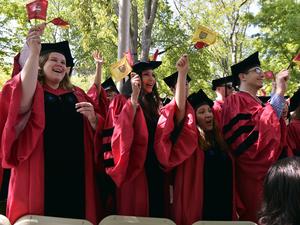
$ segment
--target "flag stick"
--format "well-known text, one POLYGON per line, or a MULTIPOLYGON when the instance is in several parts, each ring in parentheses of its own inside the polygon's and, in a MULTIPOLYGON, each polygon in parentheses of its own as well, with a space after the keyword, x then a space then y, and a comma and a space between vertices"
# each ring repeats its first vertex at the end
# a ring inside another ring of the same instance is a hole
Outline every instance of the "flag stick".
MULTIPOLYGON (((292 66, 293 64, 293 60, 295 56, 293 54, 293 56, 287 68, 288 71, 292 66)), ((297 55, 300 50, 300 46, 299 46, 296 52, 297 55)))

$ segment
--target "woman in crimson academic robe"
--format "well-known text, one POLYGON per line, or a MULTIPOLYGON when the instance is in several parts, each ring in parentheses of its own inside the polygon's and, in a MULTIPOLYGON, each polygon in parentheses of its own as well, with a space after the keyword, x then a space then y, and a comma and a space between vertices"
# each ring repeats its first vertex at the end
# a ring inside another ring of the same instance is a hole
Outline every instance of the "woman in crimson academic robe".
POLYGON ((27 42, 30 52, 22 71, 6 83, 0 96, 1 107, 0 112, 1 151, 2 167, 11 168, 11 176, 9 188, 7 208, 7 215, 12 224, 23 215, 30 214, 86 219, 97 225, 101 216, 99 197, 96 192, 95 173, 96 155, 94 149, 94 136, 99 134, 104 123, 103 118, 95 113, 94 107, 87 95, 79 88, 72 85, 69 80, 66 67, 72 59, 67 41, 53 44, 44 44, 41 51, 41 44, 40 37, 45 24, 31 29, 27 38, 27 42))
POLYGON ((154 69, 160 66, 161 62, 155 61, 150 62, 140 62, 134 65, 131 80, 128 80, 124 85, 122 94, 115 97, 109 107, 108 114, 103 135, 103 143, 104 163, 106 170, 117 186, 116 195, 117 209, 117 213, 123 215, 163 217, 164 213, 164 174, 157 160, 153 147, 155 130, 159 114, 160 99, 157 90, 154 69))
POLYGON ((174 181, 171 187, 173 195, 171 202, 171 217, 177 224, 186 225, 190 225, 198 220, 231 220, 236 219, 235 206, 234 183, 234 171, 233 162, 221 133, 218 129, 215 122, 212 111, 213 103, 202 90, 189 96, 190 104, 186 100, 187 94, 185 88, 187 69, 188 71, 188 60, 185 54, 177 63, 178 77, 176 88, 175 99, 163 108, 157 127, 155 139, 155 150, 159 161, 166 170, 174 169, 174 181))

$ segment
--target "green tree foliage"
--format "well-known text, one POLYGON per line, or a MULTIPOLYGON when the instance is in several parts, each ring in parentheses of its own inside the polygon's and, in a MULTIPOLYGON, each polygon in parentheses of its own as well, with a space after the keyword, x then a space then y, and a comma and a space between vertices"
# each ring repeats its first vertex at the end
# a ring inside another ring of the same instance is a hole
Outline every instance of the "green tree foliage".
MULTIPOLYGON (((185 52, 189 53, 191 67, 189 75, 193 78, 192 87, 192 91, 196 91, 200 88, 204 89, 212 98, 213 94, 211 90, 211 81, 219 77, 230 75, 230 65, 238 61, 252 52, 251 47, 252 39, 245 34, 249 27, 249 23, 247 17, 252 1, 218 0, 203 1, 199 0, 188 0, 186 1, 172 0, 175 6, 175 17, 173 16, 167 21, 168 25, 163 29, 166 31, 162 40, 167 40, 167 43, 171 43, 172 48, 169 52, 168 60, 173 66, 181 53, 185 52), (199 50, 195 50, 192 45, 191 40, 192 35, 198 25, 205 25, 218 33, 218 39, 215 44, 206 48, 199 50)), ((160 20, 159 25, 164 23, 160 20)), ((160 15, 158 18, 162 18, 160 15)))
POLYGON ((6 74, 3 69, 0 67, 0 75, 1 73, 0 80, 0 92, 4 84, 10 77, 7 72, 6 74))
MULTIPOLYGON (((300 13, 299 15, 300 7, 300 2, 293 0, 264 0, 259 2, 261 8, 259 12, 256 16, 250 16, 249 18, 256 26, 260 27, 260 32, 254 36, 256 36, 256 40, 255 44, 263 56, 263 67, 267 70, 271 70, 278 73, 282 69, 286 69, 291 62, 293 57, 300 51, 300 13)), ((289 83, 289 87, 288 94, 292 94, 299 85, 300 74, 298 66, 294 66, 291 72, 291 79, 289 83)))
MULTIPOLYGON (((261 11, 255 16, 250 13, 250 9, 253 5, 253 0, 211 0, 207 1, 195 0, 159 0, 152 32, 150 55, 158 48, 161 53, 158 59, 163 61, 162 66, 156 71, 161 94, 171 94, 168 88, 161 79, 176 71, 175 64, 179 57, 184 53, 188 53, 190 60, 190 70, 189 74, 192 78, 191 87, 191 92, 203 88, 212 98, 213 94, 210 89, 211 81, 218 77, 230 75, 230 65, 249 55, 257 49, 260 51, 264 69, 278 72, 282 68, 286 68, 299 46, 300 28, 299 4, 294 0, 270 0, 259 1, 261 11), (218 41, 213 45, 197 51, 191 43, 192 35, 199 24, 207 26, 218 33, 218 41), (260 27, 260 33, 250 37, 246 34, 251 24, 260 27)), ((110 77, 109 66, 117 60, 118 40, 117 36, 118 20, 118 1, 92 0, 49 0, 48 13, 48 21, 56 17, 61 17, 70 23, 70 28, 65 30, 48 23, 42 42, 55 42, 67 39, 70 43, 73 55, 76 63, 75 70, 72 81, 85 89, 92 83, 95 66, 91 55, 94 50, 100 50, 104 57, 103 79, 110 77)), ((17 0, 0 0, 0 62, 1 74, 11 74, 12 57, 21 49, 30 26, 28 22, 24 2, 17 0)), ((135 51, 139 57, 141 53, 141 42, 143 25, 144 0, 131 0, 132 6, 136 6, 137 32, 137 45, 135 51)), ((295 88, 299 79, 299 69, 294 67, 292 74, 291 88, 295 88)))
POLYGON ((11 71, 11 65, 13 61, 13 56, 20 50, 23 39, 25 35, 26 29, 26 17, 24 9, 24 5, 21 1, 4 0, 0 0, 0 66, 2 73, 9 74, 11 71))

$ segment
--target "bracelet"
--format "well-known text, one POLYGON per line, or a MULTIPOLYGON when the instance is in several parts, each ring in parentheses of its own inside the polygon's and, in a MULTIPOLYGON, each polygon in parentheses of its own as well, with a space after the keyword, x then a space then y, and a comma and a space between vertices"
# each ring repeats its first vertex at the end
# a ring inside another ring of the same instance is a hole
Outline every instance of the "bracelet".
POLYGON ((95 60, 95 64, 103 64, 103 60, 102 62, 99 60, 95 60))

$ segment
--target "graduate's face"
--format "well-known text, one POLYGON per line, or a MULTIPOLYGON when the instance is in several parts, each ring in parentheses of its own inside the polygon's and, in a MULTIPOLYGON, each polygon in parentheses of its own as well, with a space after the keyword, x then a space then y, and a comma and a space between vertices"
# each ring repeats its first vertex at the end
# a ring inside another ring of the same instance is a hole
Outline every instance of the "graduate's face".
POLYGON ((116 92, 112 89, 107 89, 109 90, 106 90, 107 99, 108 99, 110 103, 113 99, 118 93, 116 92))
POLYGON ((142 81, 143 89, 145 93, 151 93, 156 82, 155 77, 153 73, 153 70, 151 69, 147 69, 149 70, 144 70, 141 75, 142 77, 142 81))
POLYGON ((206 104, 204 104, 197 108, 196 113, 197 123, 203 131, 211 131, 213 128, 213 114, 210 106, 206 104))
POLYGON ((45 76, 45 80, 46 84, 50 84, 51 86, 54 84, 59 84, 63 79, 67 72, 66 61, 65 57, 63 54, 55 52, 51 52, 53 53, 50 53, 48 59, 45 64, 43 68, 45 76))
POLYGON ((264 74, 261 68, 259 67, 252 67, 254 68, 250 68, 245 74, 244 78, 246 82, 246 84, 252 87, 259 89, 263 87, 264 74))

